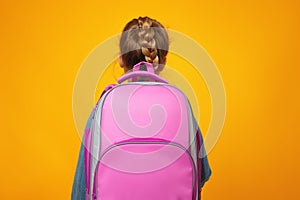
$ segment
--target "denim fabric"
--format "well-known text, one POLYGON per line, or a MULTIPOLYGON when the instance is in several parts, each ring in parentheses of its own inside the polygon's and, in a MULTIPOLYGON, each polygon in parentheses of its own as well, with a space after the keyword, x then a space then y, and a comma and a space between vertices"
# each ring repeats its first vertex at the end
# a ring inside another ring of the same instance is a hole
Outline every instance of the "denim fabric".
POLYGON ((204 185, 209 179, 212 173, 208 160, 204 144, 204 142, 201 130, 194 116, 193 115, 194 123, 196 126, 198 132, 199 130, 200 140, 200 144, 204 146, 203 147, 200 151, 200 153, 199 157, 201 160, 201 176, 200 187, 201 189, 204 185))
MULTIPOLYGON (((73 185, 72 189, 71 200, 85 200, 86 198, 86 183, 84 161, 84 147, 85 149, 84 142, 84 136, 83 138, 79 154, 78 161, 75 174, 73 185)), ((93 116, 94 114, 95 109, 98 104, 99 100, 92 110, 87 121, 84 133, 88 130, 91 129, 93 116)), ((116 84, 109 84, 104 90, 100 96, 100 97, 106 92, 114 86, 116 84)))
MULTIPOLYGON (((84 142, 84 137, 83 137, 80 149, 77 166, 73 184, 72 191, 71 200, 85 200, 86 190, 86 183, 84 161, 84 147, 85 149, 84 142)), ((94 108, 90 114, 90 115, 86 124, 85 130, 90 129, 92 124, 93 112, 94 114, 94 108)))
MULTIPOLYGON (((201 158, 202 162, 201 160, 202 165, 201 170, 202 168, 201 173, 201 178, 200 187, 202 188, 204 186, 205 182, 207 182, 209 179, 212 173, 211 169, 208 162, 208 158, 207 157, 205 148, 204 147, 200 153, 202 153, 201 158)), ((199 128, 200 134, 200 140, 201 144, 205 144, 203 142, 203 138, 200 130, 199 128)))
POLYGON ((85 193, 86 185, 84 163, 84 143, 82 142, 79 155, 76 171, 75 175, 72 189, 71 200, 85 200, 85 193))

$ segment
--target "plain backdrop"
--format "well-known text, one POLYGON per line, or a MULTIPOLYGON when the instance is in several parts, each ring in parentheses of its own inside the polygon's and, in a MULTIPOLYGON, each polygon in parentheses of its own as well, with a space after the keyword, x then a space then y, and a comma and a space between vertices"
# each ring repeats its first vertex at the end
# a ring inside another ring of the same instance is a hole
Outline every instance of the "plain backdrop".
MULTIPOLYGON (((72 94, 77 72, 87 55, 99 44, 111 36, 120 32, 128 21, 139 16, 149 16, 158 20, 167 27, 184 33, 202 45, 217 65, 225 85, 227 97, 227 111, 225 124, 221 136, 213 150, 208 154, 213 174, 210 180, 203 189, 203 200, 299 199, 299 108, 299 66, 300 2, 295 0, 280 1, 260 0, 248 1, 226 0, 198 1, 194 0, 178 1, 116 1, 65 1, 18 1, 1 1, 0 6, 1 35, 0 40, 0 83, 1 165, 0 199, 24 199, 63 200, 70 199, 71 190, 81 139, 74 123, 72 111, 72 94)), ((209 95, 197 85, 197 80, 190 80, 195 90, 204 95, 200 101, 202 110, 200 124, 205 135, 210 119, 209 95)), ((177 67, 174 56, 170 55, 168 62, 177 67)), ((95 97, 99 94, 105 85, 99 84, 95 97)), ((111 80, 107 76, 104 82, 111 80)))

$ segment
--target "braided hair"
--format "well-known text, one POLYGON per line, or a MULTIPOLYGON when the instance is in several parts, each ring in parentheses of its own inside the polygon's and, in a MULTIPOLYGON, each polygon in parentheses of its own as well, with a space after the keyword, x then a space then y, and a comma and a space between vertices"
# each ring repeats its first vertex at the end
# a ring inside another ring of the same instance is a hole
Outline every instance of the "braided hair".
POLYGON ((165 28, 157 21, 148 17, 139 17, 138 19, 134 19, 127 23, 122 33, 119 46, 120 46, 120 49, 122 61, 128 70, 132 69, 134 65, 142 61, 145 61, 153 64, 154 69, 157 74, 163 69, 163 65, 165 62, 169 47, 169 40, 168 35, 165 28))

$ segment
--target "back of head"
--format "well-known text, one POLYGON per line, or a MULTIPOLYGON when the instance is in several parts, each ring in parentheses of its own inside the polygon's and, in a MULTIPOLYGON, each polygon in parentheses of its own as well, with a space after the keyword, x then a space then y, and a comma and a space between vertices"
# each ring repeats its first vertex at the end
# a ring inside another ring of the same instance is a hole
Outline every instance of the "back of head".
POLYGON ((156 73, 159 73, 163 68, 166 61, 166 57, 169 49, 169 40, 167 32, 163 25, 157 21, 148 17, 139 17, 138 19, 134 19, 127 23, 123 30, 120 41, 120 50, 123 68, 124 66, 125 70, 131 70, 134 65, 140 62, 145 61, 153 64, 156 73))

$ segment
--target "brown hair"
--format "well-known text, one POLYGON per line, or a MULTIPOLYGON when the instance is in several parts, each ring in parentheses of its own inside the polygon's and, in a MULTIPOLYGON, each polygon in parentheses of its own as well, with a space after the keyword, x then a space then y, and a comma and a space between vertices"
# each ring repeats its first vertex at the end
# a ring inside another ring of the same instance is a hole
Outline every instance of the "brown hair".
POLYGON ((169 40, 168 35, 164 26, 157 21, 148 17, 139 17, 138 19, 134 19, 127 23, 123 30, 120 40, 119 44, 122 61, 126 68, 131 69, 136 64, 142 61, 153 63, 156 73, 158 73, 163 69, 163 65, 166 61, 166 56, 168 52, 169 48, 169 40))

